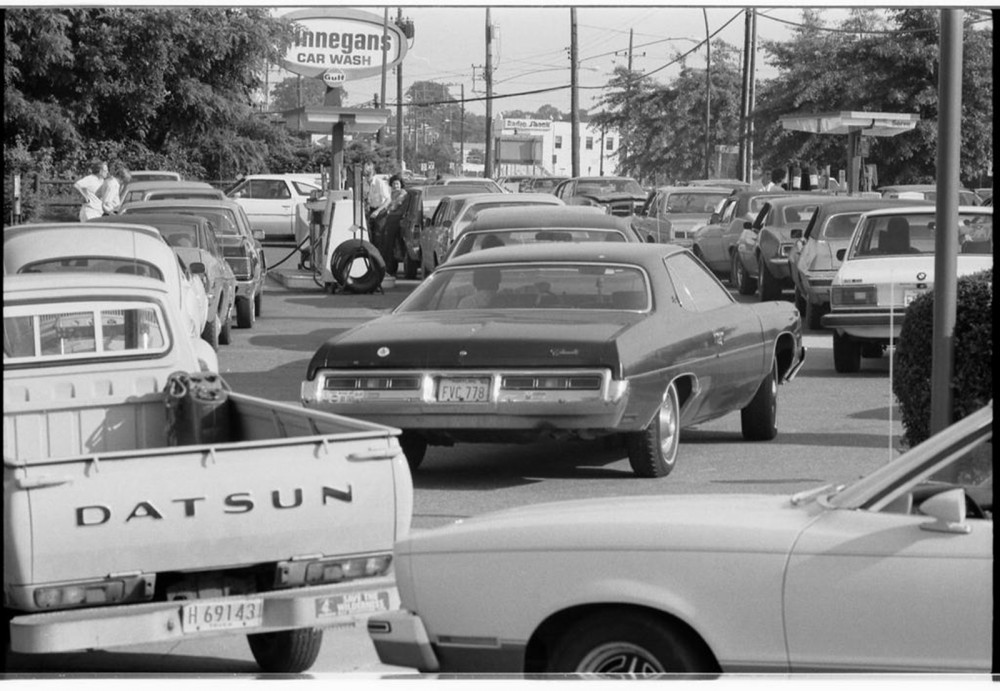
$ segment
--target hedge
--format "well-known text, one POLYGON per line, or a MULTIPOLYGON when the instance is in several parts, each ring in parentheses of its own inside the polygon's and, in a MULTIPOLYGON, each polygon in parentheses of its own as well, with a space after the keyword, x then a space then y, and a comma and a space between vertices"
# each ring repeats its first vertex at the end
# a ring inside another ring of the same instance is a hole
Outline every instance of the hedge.
MULTIPOLYGON (((975 274, 959 278, 957 284, 957 306, 953 336, 953 368, 951 391, 953 401, 952 422, 971 414, 992 400, 993 347, 992 334, 992 268, 975 274)), ((911 447, 930 437, 932 348, 934 292, 929 291, 912 302, 907 309, 896 348, 892 388, 899 404, 904 432, 903 443, 911 447)))

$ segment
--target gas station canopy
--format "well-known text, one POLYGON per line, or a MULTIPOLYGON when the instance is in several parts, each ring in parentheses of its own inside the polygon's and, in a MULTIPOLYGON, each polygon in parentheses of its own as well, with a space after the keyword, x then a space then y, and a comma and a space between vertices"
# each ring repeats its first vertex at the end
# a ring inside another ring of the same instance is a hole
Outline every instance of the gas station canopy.
POLYGON ((299 108, 281 112, 288 128, 318 134, 329 134, 334 125, 343 124, 345 133, 373 134, 386 125, 391 113, 390 109, 356 108, 345 108, 329 106, 306 106, 299 108))
POLYGON ((815 114, 797 114, 780 116, 780 120, 785 130, 800 131, 821 134, 848 134, 859 131, 862 136, 894 136, 914 129, 920 118, 917 114, 897 113, 881 113, 858 111, 842 111, 833 113, 815 114))

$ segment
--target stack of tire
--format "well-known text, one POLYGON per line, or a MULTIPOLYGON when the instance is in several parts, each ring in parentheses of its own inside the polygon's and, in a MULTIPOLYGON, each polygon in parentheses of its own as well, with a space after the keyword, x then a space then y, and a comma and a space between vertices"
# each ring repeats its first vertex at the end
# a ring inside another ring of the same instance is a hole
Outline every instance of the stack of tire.
POLYGON ((331 259, 331 272, 335 281, 346 291, 359 294, 372 293, 380 287, 386 274, 385 262, 379 250, 370 242, 360 239, 351 239, 343 242, 335 250, 331 259), (359 273, 359 267, 364 268, 359 273))

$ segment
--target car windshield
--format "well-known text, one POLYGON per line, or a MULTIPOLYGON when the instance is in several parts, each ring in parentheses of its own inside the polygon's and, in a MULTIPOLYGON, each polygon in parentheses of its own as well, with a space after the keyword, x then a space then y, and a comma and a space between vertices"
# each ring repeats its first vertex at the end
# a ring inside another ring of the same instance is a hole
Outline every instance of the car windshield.
POLYGON ((849 239, 853 233, 861 214, 861 212, 849 214, 839 214, 832 216, 828 219, 822 234, 825 239, 849 239))
POLYGON ((650 302, 647 276, 640 267, 595 263, 518 263, 453 267, 442 266, 397 308, 398 313, 469 309, 499 310, 511 309, 648 310, 650 302))
POLYGON ((164 238, 171 247, 186 248, 199 248, 199 238, 196 227, 192 225, 171 224, 165 223, 158 223, 156 226, 164 238))
POLYGON ((538 201, 528 201, 524 200, 504 201, 503 197, 508 195, 495 195, 499 198, 495 201, 479 202, 469 205, 462 216, 463 221, 471 221, 475 219, 479 213, 487 209, 532 206, 554 206, 555 204, 550 200, 542 199, 538 201))
POLYGON ((782 207, 780 214, 781 218, 776 221, 777 224, 788 225, 807 223, 812 217, 818 205, 816 203, 808 204, 793 205, 782 207))
MULTIPOLYGON (((157 207, 157 211, 161 211, 165 213, 177 213, 206 218, 212 225, 216 236, 229 235, 242 235, 236 222, 236 216, 232 209, 217 209, 182 207, 157 207)), ((129 215, 129 209, 122 212, 129 215)), ((136 214, 143 209, 135 209, 136 214)))
POLYGON ((625 178, 621 179, 595 180, 582 180, 577 183, 576 194, 590 194, 601 195, 624 194, 646 198, 647 193, 635 180, 625 178))
MULTIPOLYGON (((852 243, 850 258, 860 258, 925 254, 934 255, 935 248, 936 217, 934 213, 899 213, 901 214, 871 216, 862 221, 852 243)), ((957 227, 961 254, 992 254, 992 215, 976 213, 960 213, 958 218, 957 227)))
POLYGON ((28 264, 21 268, 17 273, 49 273, 84 272, 117 273, 145 276, 164 281, 161 271, 154 265, 142 259, 121 257, 74 256, 69 258, 48 259, 28 264))
POLYGON ((469 232, 462 234, 457 240, 454 248, 449 255, 449 259, 482 249, 488 249, 492 247, 533 244, 544 242, 626 242, 626 237, 621 231, 610 229, 552 229, 539 228, 535 229, 495 230, 469 232))
POLYGON ((669 194, 667 201, 666 213, 713 213, 718 204, 728 196, 728 192, 685 192, 669 194))

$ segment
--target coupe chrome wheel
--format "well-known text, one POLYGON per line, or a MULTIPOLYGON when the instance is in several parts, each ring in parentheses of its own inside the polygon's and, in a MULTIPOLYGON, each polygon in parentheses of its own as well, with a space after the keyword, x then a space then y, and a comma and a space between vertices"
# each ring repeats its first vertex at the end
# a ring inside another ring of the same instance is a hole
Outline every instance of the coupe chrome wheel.
POLYGON ((576 672, 583 673, 622 675, 625 674, 643 675, 654 674, 662 674, 667 672, 656 657, 643 647, 626 641, 613 641, 592 650, 581 662, 576 672))

